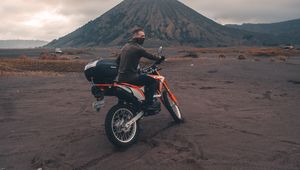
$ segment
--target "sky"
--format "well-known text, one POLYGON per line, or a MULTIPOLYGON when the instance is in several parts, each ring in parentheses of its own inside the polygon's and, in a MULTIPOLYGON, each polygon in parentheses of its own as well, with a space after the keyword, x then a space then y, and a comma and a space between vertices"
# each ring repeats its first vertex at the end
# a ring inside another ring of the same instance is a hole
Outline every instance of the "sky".
MULTIPOLYGON (((75 30, 89 21, 98 17, 122 1, 123 0, 90 0, 86 1, 82 0, 0 0, 0 40, 7 39, 29 39, 50 41, 65 35, 75 30)), ((261 23, 271 23, 300 18, 300 0, 178 0, 192 8, 201 14, 221 24, 261 23)))

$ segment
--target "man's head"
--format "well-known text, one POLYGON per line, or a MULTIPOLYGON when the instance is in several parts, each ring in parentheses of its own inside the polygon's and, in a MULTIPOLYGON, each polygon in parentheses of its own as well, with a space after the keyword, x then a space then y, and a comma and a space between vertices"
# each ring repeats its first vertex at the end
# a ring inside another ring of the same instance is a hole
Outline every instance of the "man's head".
POLYGON ((135 29, 134 29, 132 33, 133 33, 133 40, 135 40, 138 44, 143 45, 145 38, 145 33, 143 29, 139 28, 135 29))

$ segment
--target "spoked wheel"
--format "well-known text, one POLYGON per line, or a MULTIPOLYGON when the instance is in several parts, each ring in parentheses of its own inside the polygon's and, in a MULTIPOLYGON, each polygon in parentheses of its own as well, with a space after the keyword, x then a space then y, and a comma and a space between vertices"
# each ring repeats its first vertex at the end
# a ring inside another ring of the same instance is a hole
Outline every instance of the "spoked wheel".
POLYGON ((184 121, 183 117, 178 105, 173 101, 169 93, 165 90, 162 92, 163 102, 164 104, 167 109, 170 113, 172 117, 176 123, 183 123, 184 121))
POLYGON ((140 123, 136 122, 131 125, 132 126, 126 127, 126 123, 130 120, 136 115, 135 111, 131 108, 125 105, 119 104, 117 104, 117 105, 111 108, 107 114, 105 122, 105 128, 108 139, 116 146, 119 147, 127 147, 135 143, 138 137, 140 129, 139 128, 139 124, 140 123))

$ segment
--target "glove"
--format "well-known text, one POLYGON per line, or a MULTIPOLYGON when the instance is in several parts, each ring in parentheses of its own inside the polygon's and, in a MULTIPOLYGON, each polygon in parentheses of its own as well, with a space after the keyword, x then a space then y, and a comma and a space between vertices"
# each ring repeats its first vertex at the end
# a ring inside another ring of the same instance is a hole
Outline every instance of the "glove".
POLYGON ((166 57, 165 59, 165 56, 161 56, 161 58, 155 63, 157 64, 161 64, 164 60, 165 62, 166 57))

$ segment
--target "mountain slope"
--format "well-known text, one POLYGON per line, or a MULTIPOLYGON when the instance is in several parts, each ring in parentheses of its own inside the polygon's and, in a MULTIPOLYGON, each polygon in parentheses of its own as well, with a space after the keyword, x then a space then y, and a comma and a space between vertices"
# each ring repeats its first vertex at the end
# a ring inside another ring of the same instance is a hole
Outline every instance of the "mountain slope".
POLYGON ((148 46, 157 46, 157 44, 172 45, 214 46, 221 46, 236 45, 240 43, 249 44, 256 44, 261 42, 261 39, 267 39, 265 35, 262 34, 257 36, 247 32, 236 29, 223 26, 207 18, 176 0, 125 0, 118 5, 98 18, 88 23, 69 34, 65 36, 53 41, 46 46, 49 47, 80 47, 103 46, 116 46, 123 45, 129 38, 131 30, 135 27, 140 27, 144 28, 148 38, 145 45, 148 46))
POLYGON ((276 38, 279 43, 285 43, 300 44, 300 31, 299 33, 300 27, 300 19, 294 19, 296 20, 292 20, 283 22, 267 24, 252 24, 232 25, 225 25, 232 28, 260 33, 269 34, 276 38))
POLYGON ((0 48, 31 48, 40 47, 45 45, 49 42, 46 41, 34 40, 0 40, 0 48))

